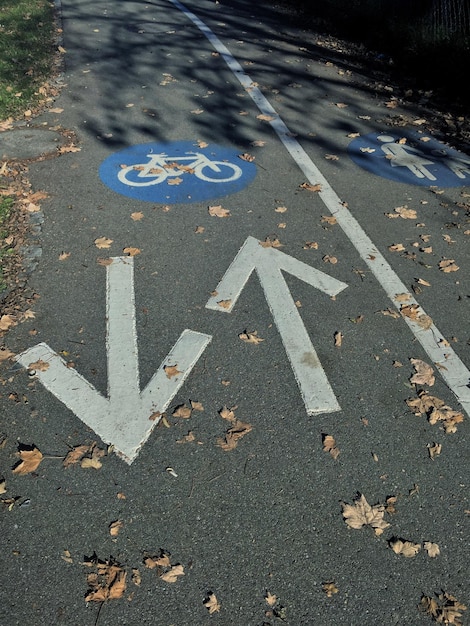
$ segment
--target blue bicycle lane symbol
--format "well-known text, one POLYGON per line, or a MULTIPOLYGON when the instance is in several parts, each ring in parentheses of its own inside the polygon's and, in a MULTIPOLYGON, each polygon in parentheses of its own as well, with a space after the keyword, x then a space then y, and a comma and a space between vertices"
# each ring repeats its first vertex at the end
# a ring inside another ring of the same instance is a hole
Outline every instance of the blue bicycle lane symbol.
POLYGON ((356 164, 374 174, 399 182, 423 186, 455 187, 466 186, 470 184, 470 157, 442 143, 431 137, 414 132, 408 131, 400 134, 386 132, 382 133, 372 133, 355 139, 348 145, 348 151, 351 158, 356 164))
POLYGON ((140 200, 169 204, 198 202, 235 193, 246 187, 256 177, 256 166, 251 162, 240 159, 240 151, 222 146, 199 144, 187 141, 181 141, 164 144, 158 143, 139 144, 113 154, 101 164, 99 172, 101 180, 114 191, 122 195, 140 200))

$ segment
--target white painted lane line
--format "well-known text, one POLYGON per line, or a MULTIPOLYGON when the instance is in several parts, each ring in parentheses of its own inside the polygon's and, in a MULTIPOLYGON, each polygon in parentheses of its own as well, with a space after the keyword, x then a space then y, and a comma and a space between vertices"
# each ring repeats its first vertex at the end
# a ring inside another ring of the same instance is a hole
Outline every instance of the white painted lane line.
POLYGON ((40 361, 46 363, 36 370, 36 375, 42 384, 105 442, 111 444, 127 463, 131 464, 172 400, 211 340, 212 336, 185 329, 144 390, 140 391, 137 338, 135 320, 133 257, 115 257, 107 268, 107 333, 106 337, 108 376, 108 398, 104 397, 83 377, 74 369, 67 366, 66 362, 45 343, 41 343, 25 351, 15 358, 25 369, 40 361))
MULTIPOLYGON (((329 183, 299 143, 292 135, 288 128, 276 111, 222 42, 198 17, 177 0, 169 0, 173 5, 184 13, 203 33, 218 52, 262 113, 273 118, 269 123, 298 166, 311 184, 321 184, 319 195, 327 208, 336 218, 338 223, 387 294, 396 309, 400 310, 400 303, 396 301, 396 295, 404 293, 409 293, 408 304, 416 304, 418 315, 426 315, 425 312, 356 220, 337 195, 329 183)), ((470 417, 470 371, 454 351, 437 327, 433 324, 425 330, 419 324, 408 317, 403 318, 429 357, 436 365, 441 376, 470 417)))
POLYGON ((329 295, 334 296, 341 292, 347 285, 276 249, 262 247, 259 241, 252 237, 248 237, 217 287, 215 296, 211 297, 207 303, 205 308, 226 312, 231 312, 251 274, 256 270, 275 323, 278 329, 301 393, 308 414, 331 413, 341 409, 324 371, 281 271, 287 272, 329 295))

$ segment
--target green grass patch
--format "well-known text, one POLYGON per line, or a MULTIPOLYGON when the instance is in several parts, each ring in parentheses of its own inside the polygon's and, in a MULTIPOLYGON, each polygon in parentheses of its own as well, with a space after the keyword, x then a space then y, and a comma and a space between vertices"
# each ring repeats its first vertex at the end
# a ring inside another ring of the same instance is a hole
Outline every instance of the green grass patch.
POLYGON ((8 225, 12 209, 14 202, 13 198, 0 196, 0 270, 0 294, 6 288, 6 284, 4 280, 2 268, 3 264, 3 259, 12 252, 11 248, 4 241, 8 235, 8 225))
POLYGON ((0 0, 0 120, 18 116, 42 100, 38 90, 48 78, 51 71, 54 57, 54 5, 48 0, 0 0))

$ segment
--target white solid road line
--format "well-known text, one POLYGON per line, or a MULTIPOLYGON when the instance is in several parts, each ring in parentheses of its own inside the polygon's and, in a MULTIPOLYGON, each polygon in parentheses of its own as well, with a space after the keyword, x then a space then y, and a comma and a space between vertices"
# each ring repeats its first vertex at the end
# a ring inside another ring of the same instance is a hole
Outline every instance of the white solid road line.
MULTIPOLYGON (((271 118, 270 124, 275 132, 298 166, 312 185, 321 184, 319 195, 326 207, 336 218, 339 225, 383 288, 395 307, 400 311, 400 303, 396 299, 397 295, 406 293, 410 296, 406 303, 416 305, 418 315, 426 315, 425 312, 347 208, 337 195, 327 180, 294 137, 276 111, 228 49, 204 22, 177 0, 169 0, 173 5, 184 13, 207 38, 220 55, 261 112, 271 118)), ((429 357, 436 364, 439 373, 469 416, 470 416, 470 371, 461 360, 434 324, 425 329, 408 317, 403 317, 406 323, 429 357)))
POLYGON ((282 273, 286 271, 330 296, 335 296, 348 286, 347 285, 276 249, 262 247, 257 239, 249 236, 216 288, 216 296, 211 297, 206 304, 206 308, 229 313, 233 308, 252 272, 256 270, 266 298, 299 386, 306 410, 309 415, 339 411, 340 407, 316 353, 282 273))

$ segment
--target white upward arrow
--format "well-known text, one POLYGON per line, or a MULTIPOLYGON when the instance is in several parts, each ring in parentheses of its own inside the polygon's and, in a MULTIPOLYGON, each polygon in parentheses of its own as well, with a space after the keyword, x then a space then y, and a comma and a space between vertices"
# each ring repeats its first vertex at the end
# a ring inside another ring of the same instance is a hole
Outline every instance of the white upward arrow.
POLYGON ((248 237, 216 289, 216 294, 207 301, 206 308, 225 312, 231 311, 249 278, 252 272, 256 270, 276 325, 279 331, 309 415, 334 412, 341 409, 327 378, 283 276, 282 269, 331 296, 336 295, 348 286, 344 283, 292 257, 273 248, 264 248, 254 237, 248 237))
POLYGON ((135 312, 133 269, 133 257, 115 257, 107 267, 107 339, 108 397, 105 397, 74 369, 68 367, 64 360, 45 343, 41 343, 17 356, 16 360, 26 368, 40 360, 49 365, 36 369, 36 374, 42 384, 62 402, 105 442, 112 444, 117 452, 131 465, 160 419, 159 413, 163 413, 185 380, 211 340, 212 336, 185 329, 173 347, 143 391, 140 388, 135 312))

